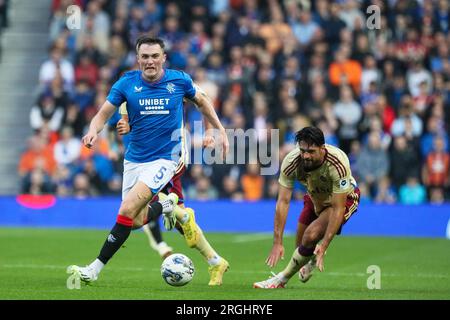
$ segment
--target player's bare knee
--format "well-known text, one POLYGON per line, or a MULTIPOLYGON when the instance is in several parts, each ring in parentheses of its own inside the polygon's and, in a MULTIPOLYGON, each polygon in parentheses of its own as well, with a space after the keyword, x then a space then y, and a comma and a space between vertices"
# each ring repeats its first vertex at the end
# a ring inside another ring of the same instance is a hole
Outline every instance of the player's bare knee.
POLYGON ((141 228, 147 222, 147 214, 146 216, 147 211, 147 207, 146 207, 142 209, 139 214, 136 215, 133 220, 133 224, 132 229, 135 230, 141 228))
POLYGON ((124 200, 126 201, 123 201, 119 210, 119 214, 127 217, 131 219, 134 219, 137 213, 136 212, 135 207, 130 201, 124 200))

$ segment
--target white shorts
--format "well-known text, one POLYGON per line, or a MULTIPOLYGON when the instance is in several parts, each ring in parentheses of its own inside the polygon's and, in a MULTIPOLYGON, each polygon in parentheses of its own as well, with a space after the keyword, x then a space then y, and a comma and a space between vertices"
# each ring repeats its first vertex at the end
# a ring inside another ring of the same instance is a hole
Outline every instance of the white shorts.
POLYGON ((157 194, 174 176, 177 167, 177 163, 170 160, 161 159, 150 162, 144 163, 136 163, 124 160, 124 169, 122 189, 122 201, 132 188, 139 180, 149 187, 153 194, 157 194))

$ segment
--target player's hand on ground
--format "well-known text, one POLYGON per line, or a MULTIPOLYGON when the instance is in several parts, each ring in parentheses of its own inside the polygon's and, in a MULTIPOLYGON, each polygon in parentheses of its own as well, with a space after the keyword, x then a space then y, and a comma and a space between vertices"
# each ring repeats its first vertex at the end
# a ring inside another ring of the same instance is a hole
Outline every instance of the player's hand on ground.
POLYGON ((274 244, 270 253, 267 259, 266 260, 266 264, 270 267, 272 268, 275 267, 279 260, 284 258, 284 248, 282 244, 274 244))
POLYGON ((316 256, 316 265, 321 272, 324 270, 324 264, 323 262, 326 251, 325 251, 326 249, 321 245, 316 245, 316 247, 314 253, 316 256))
POLYGON ((82 138, 82 142, 87 148, 91 148, 95 143, 98 138, 98 134, 96 132, 89 130, 87 134, 82 138))
POLYGON ((116 127, 119 135, 125 135, 129 133, 130 131, 130 127, 128 122, 123 119, 120 119, 117 123, 116 127))

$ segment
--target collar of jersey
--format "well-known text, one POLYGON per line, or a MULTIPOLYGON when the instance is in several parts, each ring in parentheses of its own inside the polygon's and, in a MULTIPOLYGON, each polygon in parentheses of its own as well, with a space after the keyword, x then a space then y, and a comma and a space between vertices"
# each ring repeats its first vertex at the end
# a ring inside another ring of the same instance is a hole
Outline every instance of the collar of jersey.
POLYGON ((149 82, 143 78, 142 74, 142 70, 140 73, 140 78, 143 82, 144 83, 148 85, 153 86, 158 84, 162 82, 162 81, 165 77, 166 76, 166 72, 164 68, 163 70, 163 74, 162 75, 157 81, 153 82, 149 82))

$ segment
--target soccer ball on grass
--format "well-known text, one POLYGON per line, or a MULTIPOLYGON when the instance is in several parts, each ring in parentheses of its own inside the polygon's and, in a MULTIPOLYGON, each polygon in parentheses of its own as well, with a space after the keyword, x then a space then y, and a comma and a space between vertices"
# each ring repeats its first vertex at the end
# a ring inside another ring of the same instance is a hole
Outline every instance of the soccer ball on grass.
POLYGON ((184 255, 179 253, 177 253, 169 256, 164 260, 161 266, 161 274, 166 283, 172 286, 184 286, 192 280, 195 271, 193 263, 191 259, 184 255))

